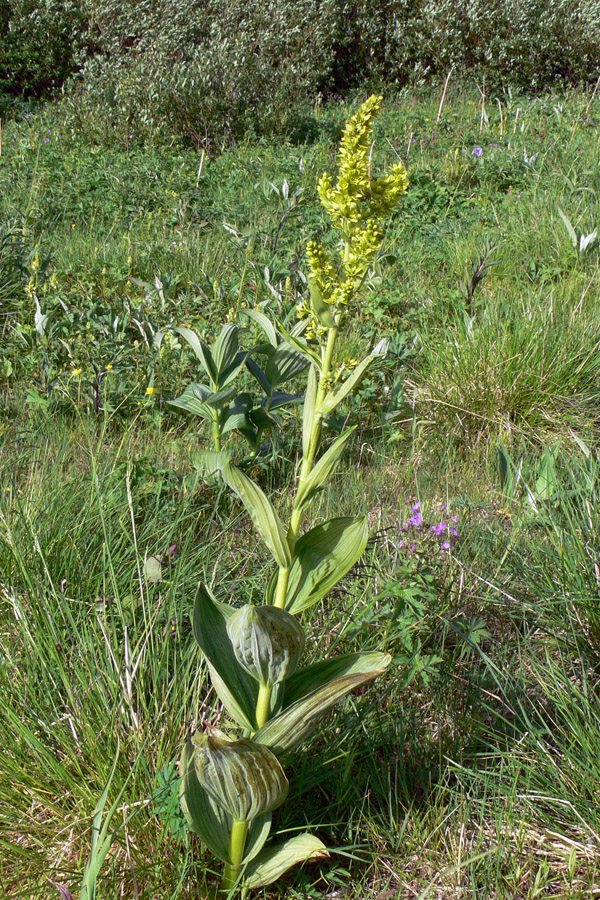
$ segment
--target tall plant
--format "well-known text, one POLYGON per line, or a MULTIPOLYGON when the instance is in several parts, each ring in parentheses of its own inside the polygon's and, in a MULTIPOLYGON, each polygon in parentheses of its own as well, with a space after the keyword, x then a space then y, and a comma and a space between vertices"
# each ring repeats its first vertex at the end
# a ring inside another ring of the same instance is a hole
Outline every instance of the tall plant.
POLYGON ((260 536, 274 557, 276 567, 265 589, 264 604, 235 608, 216 599, 205 585, 199 587, 194 610, 194 634, 206 660, 214 688, 241 735, 211 729, 194 734, 182 752, 180 801, 189 825, 225 864, 222 889, 228 892, 239 884, 252 889, 271 883, 295 863, 327 853, 323 842, 306 832, 278 845, 265 848, 273 810, 285 800, 289 786, 282 766, 290 752, 306 738, 335 703, 354 688, 384 672, 392 659, 382 652, 353 653, 298 667, 306 639, 297 614, 317 603, 350 571, 366 548, 368 533, 366 517, 341 517, 328 520, 302 533, 303 520, 314 496, 328 484, 354 431, 346 428, 325 451, 321 453, 322 423, 347 396, 385 349, 383 342, 365 356, 345 378, 346 368, 335 360, 341 326, 380 248, 383 236, 382 222, 408 188, 405 167, 396 164, 388 175, 372 178, 370 156, 373 122, 382 98, 373 95, 347 123, 340 146, 337 184, 326 174, 319 180, 317 192, 340 238, 336 253, 313 241, 307 246, 310 298, 299 309, 299 318, 308 320, 303 334, 277 327, 282 339, 310 364, 302 418, 302 456, 287 529, 264 491, 246 474, 234 466, 226 452, 204 452, 203 466, 219 474, 245 505, 260 536))

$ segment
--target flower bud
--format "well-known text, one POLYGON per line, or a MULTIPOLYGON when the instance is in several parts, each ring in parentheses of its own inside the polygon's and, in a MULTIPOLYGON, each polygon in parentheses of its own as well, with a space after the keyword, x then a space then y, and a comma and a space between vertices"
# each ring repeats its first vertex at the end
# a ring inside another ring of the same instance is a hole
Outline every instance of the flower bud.
POLYGON ((258 816, 279 806, 286 798, 289 785, 280 763, 272 752, 264 745, 247 740, 231 741, 224 736, 197 734, 191 739, 194 749, 194 766, 198 780, 207 793, 237 821, 250 821, 258 816))
POLYGON ((304 631, 294 616, 282 609, 267 605, 255 607, 249 604, 236 611, 227 621, 227 630, 236 658, 242 667, 254 678, 262 684, 272 685, 283 680, 294 671, 304 647, 305 639, 304 631))

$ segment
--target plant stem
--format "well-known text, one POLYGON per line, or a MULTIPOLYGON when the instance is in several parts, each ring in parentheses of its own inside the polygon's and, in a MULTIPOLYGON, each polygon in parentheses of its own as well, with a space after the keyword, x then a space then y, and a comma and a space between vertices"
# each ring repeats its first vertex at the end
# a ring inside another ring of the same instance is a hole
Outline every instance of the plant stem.
MULTIPOLYGON (((322 363, 315 403, 315 410, 310 428, 310 433, 307 455, 303 456, 298 483, 298 487, 307 480, 312 470, 314 462, 320 443, 323 417, 320 408, 329 387, 332 363, 338 332, 338 326, 329 329, 326 343, 322 353, 322 363)), ((296 508, 294 500, 287 536, 288 544, 293 555, 302 522, 302 511, 296 508)), ((274 599, 274 606, 284 608, 290 571, 288 567, 280 567, 274 599)))
POLYGON ((272 688, 271 685, 260 683, 256 709, 256 716, 257 726, 259 730, 268 721, 270 714, 270 704, 272 688))
POLYGON ((221 450, 221 438, 219 426, 218 415, 218 411, 215 410, 214 414, 213 423, 213 434, 214 448, 217 452, 221 450))
POLYGON ((230 862, 225 864, 221 887, 222 892, 229 892, 234 888, 240 873, 248 831, 248 822, 233 819, 229 848, 229 854, 230 862))

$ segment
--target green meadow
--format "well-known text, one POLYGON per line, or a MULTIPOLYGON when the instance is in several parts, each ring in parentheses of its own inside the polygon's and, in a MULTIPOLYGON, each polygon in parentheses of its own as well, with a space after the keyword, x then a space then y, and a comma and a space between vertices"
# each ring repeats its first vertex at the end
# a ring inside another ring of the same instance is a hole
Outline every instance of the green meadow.
MULTIPOLYGON (((367 515, 371 536, 363 557, 321 604, 302 614, 308 663, 328 654, 383 650, 393 658, 384 676, 346 698, 291 758, 289 800, 274 815, 273 833, 286 837, 307 829, 326 843, 330 857, 306 863, 255 895, 270 898, 496 900, 595 897, 600 889, 600 418, 600 96, 591 88, 483 97, 475 82, 387 91, 377 121, 371 162, 374 175, 404 163, 410 187, 386 222, 386 236, 338 339, 349 372, 365 350, 387 338, 388 350, 322 426, 325 447, 348 425, 356 426, 335 476, 310 509, 307 526, 330 516, 367 515)), ((249 309, 291 329, 307 288, 306 244, 330 233, 315 187, 322 172, 334 172, 343 125, 367 94, 312 104, 286 136, 247 136, 218 151, 150 135, 101 140, 50 103, 26 105, 2 122, 0 189, 0 892, 9 900, 76 897, 102 825, 107 843, 97 877, 96 900, 198 900, 215 888, 218 863, 188 828, 178 803, 181 744, 195 728, 223 723, 223 710, 192 632, 191 615, 199 581, 233 606, 261 602, 273 565, 239 499, 194 464, 196 452, 214 447, 205 421, 169 403, 201 376, 198 359, 174 327, 186 327, 211 344, 226 321, 238 325, 244 350, 265 340, 249 309)), ((290 402, 253 449, 236 430, 227 435, 234 458, 286 517, 302 444, 300 407, 290 402)), ((285 389, 301 398, 307 372, 298 373, 285 389)), ((239 390, 256 395, 250 371, 241 370, 239 390)))

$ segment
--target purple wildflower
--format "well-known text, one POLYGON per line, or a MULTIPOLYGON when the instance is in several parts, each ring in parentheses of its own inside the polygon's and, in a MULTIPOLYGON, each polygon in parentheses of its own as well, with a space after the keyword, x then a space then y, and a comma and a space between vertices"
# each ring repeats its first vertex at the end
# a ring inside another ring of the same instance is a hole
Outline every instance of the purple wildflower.
POLYGON ((446 540, 441 543, 441 549, 445 550, 449 550, 451 546, 449 541, 446 540))
POLYGON ((448 530, 450 530, 450 534, 454 537, 458 537, 458 531, 454 528, 452 527, 448 530))
POLYGON ((417 501, 411 508, 412 513, 413 512, 418 512, 416 511, 420 510, 422 503, 421 501, 417 501))
POLYGON ((436 524, 438 525, 431 526, 431 530, 437 535, 435 536, 441 536, 444 532, 447 527, 447 523, 441 521, 436 524))
POLYGON ((471 152, 472 155, 478 158, 480 158, 483 154, 483 148, 481 147, 475 147, 471 152))
POLYGON ((410 517, 410 524, 414 527, 418 527, 423 524, 423 517, 420 512, 416 512, 415 514, 410 517))

